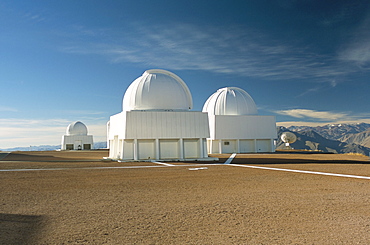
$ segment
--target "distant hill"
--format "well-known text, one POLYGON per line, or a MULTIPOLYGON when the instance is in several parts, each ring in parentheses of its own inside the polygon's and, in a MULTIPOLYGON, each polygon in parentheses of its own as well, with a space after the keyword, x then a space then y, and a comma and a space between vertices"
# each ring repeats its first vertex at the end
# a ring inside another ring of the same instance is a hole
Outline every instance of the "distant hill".
POLYGON ((61 145, 41 145, 39 146, 34 146, 24 147, 20 147, 8 148, 0 149, 0 151, 48 151, 57 150, 61 149, 61 145))
POLYGON ((290 146, 296 149, 309 150, 326 152, 339 153, 358 153, 366 155, 369 155, 370 151, 370 148, 360 145, 352 143, 348 143, 330 139, 325 138, 314 130, 309 127, 304 127, 304 130, 299 130, 295 128, 296 131, 292 131, 287 128, 283 127, 278 127, 278 134, 277 149, 284 149, 285 145, 281 140, 280 137, 283 132, 290 131, 294 133, 297 137, 297 141, 290 146))
MULTIPOLYGON (((0 151, 48 151, 59 150, 61 149, 61 145, 42 145, 38 146, 22 147, 7 148, 5 149, 0 149, 0 151)), ((107 143, 105 142, 97 142, 95 143, 94 144, 94 149, 102 149, 107 147, 107 143)))
POLYGON ((345 135, 340 138, 340 141, 348 143, 352 143, 357 144, 370 148, 370 130, 368 130, 366 131, 354 134, 349 134, 345 135))

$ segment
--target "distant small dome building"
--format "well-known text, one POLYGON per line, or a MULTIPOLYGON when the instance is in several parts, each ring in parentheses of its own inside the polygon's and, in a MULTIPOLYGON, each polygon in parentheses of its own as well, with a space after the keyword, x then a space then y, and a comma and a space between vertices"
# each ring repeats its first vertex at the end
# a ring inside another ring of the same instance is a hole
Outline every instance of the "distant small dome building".
POLYGON ((62 139, 61 150, 89 150, 93 148, 93 137, 92 135, 88 135, 88 131, 86 125, 79 121, 77 121, 68 125, 67 129, 66 130, 66 134, 62 136, 62 139))
POLYGON ((208 153, 239 153, 262 152, 271 152, 275 151, 274 141, 277 137, 276 126, 276 121, 274 116, 259 116, 256 105, 253 99, 247 92, 240 88, 234 87, 226 87, 218 90, 208 98, 203 107, 203 112, 207 112, 209 118, 210 136, 207 140, 208 153))
POLYGON ((168 160, 201 159, 208 157, 206 145, 206 140, 209 136, 209 130, 207 113, 196 111, 190 111, 193 105, 191 93, 183 80, 173 73, 165 70, 155 69, 145 71, 140 77, 133 81, 126 91, 123 98, 122 112, 110 117, 109 123, 107 124, 109 152, 109 157, 113 159, 132 160, 168 160))

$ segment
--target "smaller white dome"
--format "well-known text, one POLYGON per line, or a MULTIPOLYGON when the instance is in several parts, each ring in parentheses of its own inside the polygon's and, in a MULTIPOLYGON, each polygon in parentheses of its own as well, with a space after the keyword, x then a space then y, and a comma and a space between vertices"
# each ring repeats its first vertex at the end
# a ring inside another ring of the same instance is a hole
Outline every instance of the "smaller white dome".
POLYGON ((219 89, 215 93, 211 95, 205 103, 203 107, 203 112, 208 112, 209 115, 257 115, 257 108, 255 103, 251 96, 247 92, 242 89, 235 87, 227 87, 219 89))
POLYGON ((77 121, 68 125, 66 132, 67 135, 87 135, 88 132, 87 129, 86 125, 79 121, 77 121))

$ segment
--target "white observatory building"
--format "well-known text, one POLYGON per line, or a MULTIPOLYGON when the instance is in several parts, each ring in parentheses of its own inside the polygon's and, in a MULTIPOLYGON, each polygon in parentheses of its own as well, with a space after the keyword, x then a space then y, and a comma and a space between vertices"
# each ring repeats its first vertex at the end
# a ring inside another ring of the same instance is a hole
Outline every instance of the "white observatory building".
POLYGON ((178 76, 168 71, 164 70, 155 69, 145 71, 140 77, 133 81, 124 94, 123 103, 123 110, 118 114, 111 116, 108 125, 109 158, 113 159, 130 160, 173 160, 196 159, 204 159, 208 157, 206 140, 210 137, 208 119, 207 113, 198 111, 190 111, 192 108, 192 96, 185 82, 178 76))
POLYGON ((218 90, 208 98, 203 107, 203 111, 208 113, 209 120, 210 136, 207 140, 208 153, 243 153, 266 152, 275 152, 275 147, 274 141, 277 137, 276 124, 276 120, 274 116, 259 116, 257 110, 256 104, 250 95, 242 89, 235 87, 226 87, 218 90))
POLYGON ((67 129, 66 130, 66 134, 62 136, 61 150, 89 150, 93 148, 93 137, 92 135, 88 135, 88 131, 86 125, 79 121, 77 121, 68 125, 67 129))

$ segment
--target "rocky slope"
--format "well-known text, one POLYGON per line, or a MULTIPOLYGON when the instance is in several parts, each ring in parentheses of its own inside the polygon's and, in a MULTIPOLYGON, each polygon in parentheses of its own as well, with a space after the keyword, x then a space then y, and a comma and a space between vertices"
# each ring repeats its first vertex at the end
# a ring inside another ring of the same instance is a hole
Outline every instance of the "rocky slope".
POLYGON ((338 140, 342 141, 341 138, 354 134, 362 133, 362 132, 370 130, 370 124, 364 123, 357 123, 355 124, 330 124, 322 126, 313 127, 305 126, 291 126, 287 128, 291 131, 296 132, 310 130, 312 130, 316 132, 325 138, 333 140, 338 140))
POLYGON ((340 141, 348 143, 352 143, 357 144, 370 148, 370 130, 369 130, 355 134, 349 134, 345 135, 338 139, 340 140, 340 141))

